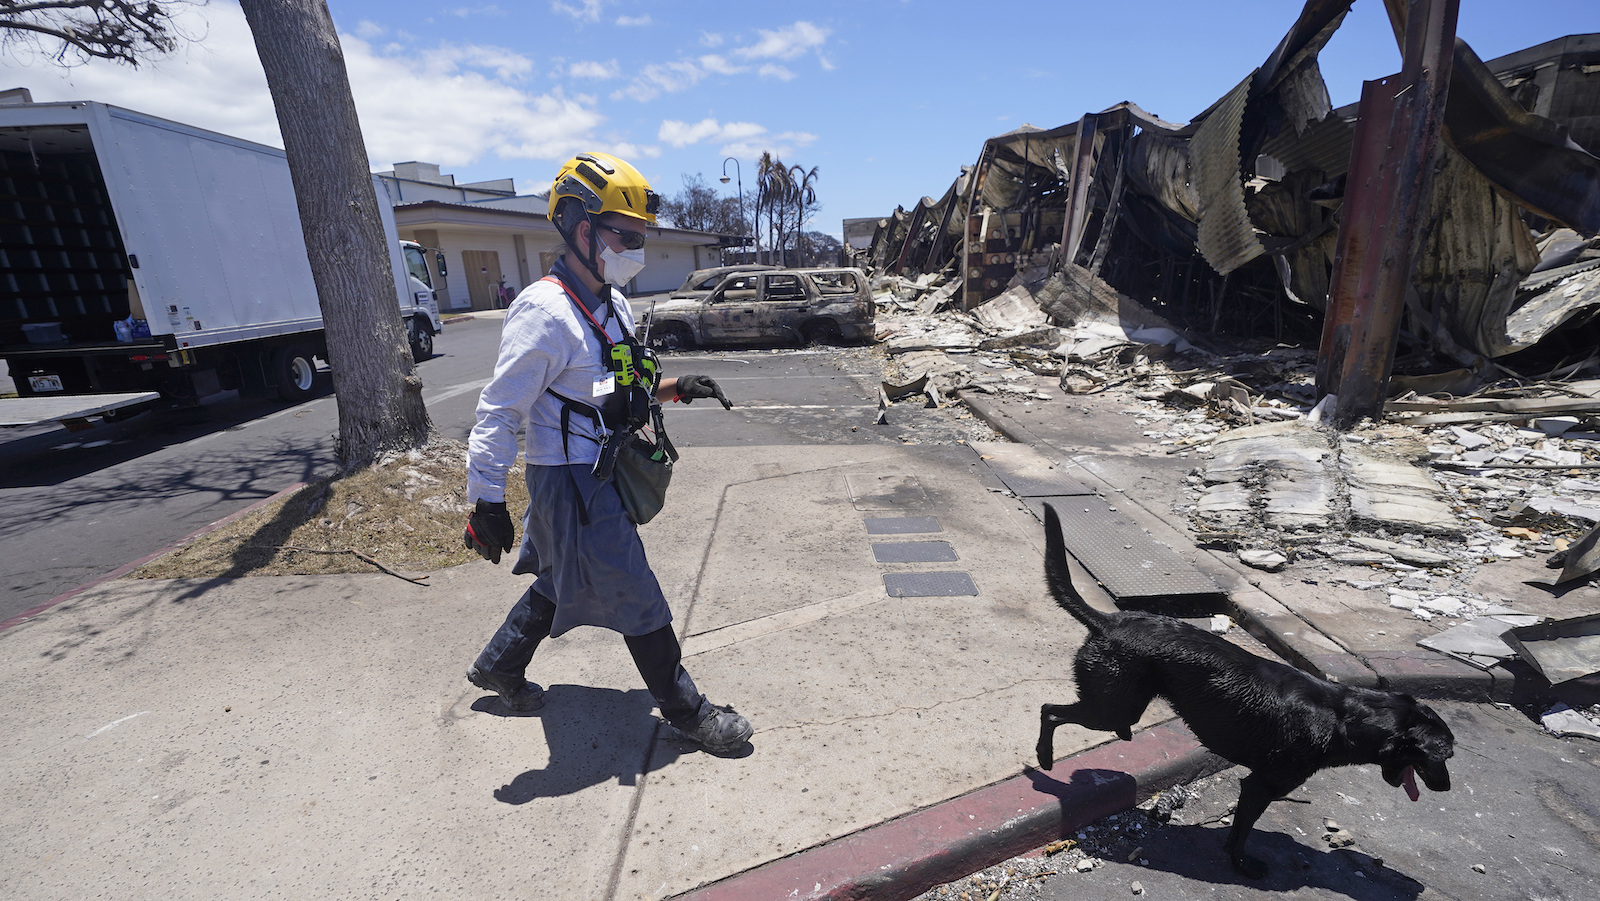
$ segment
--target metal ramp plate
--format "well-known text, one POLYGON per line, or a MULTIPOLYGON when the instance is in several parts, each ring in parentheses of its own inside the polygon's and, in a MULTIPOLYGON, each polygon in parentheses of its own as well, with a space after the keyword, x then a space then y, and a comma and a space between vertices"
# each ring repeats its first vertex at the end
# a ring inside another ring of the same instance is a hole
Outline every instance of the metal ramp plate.
POLYGON ((973 445, 989 469, 1011 491, 1021 498, 1093 495, 1095 491, 1031 447, 999 442, 980 442, 973 445))
POLYGON ((951 562, 958 560, 957 554, 949 541, 930 541, 888 542, 873 542, 872 547, 875 559, 878 563, 918 563, 951 562))
POLYGON ((869 517, 865 519, 866 530, 869 535, 928 534, 943 532, 935 517, 921 516, 910 516, 908 517, 869 517))
POLYGON ((1102 498, 1094 496, 1025 498, 1028 508, 1042 520, 1044 503, 1049 502, 1060 518, 1067 549, 1122 606, 1145 609, 1196 607, 1225 598, 1225 594, 1210 577, 1181 558, 1176 552, 1152 539, 1142 528, 1102 498))
POLYGON ((928 572, 924 573, 884 573, 884 583, 890 597, 949 597, 978 595, 978 590, 969 573, 963 572, 928 572))

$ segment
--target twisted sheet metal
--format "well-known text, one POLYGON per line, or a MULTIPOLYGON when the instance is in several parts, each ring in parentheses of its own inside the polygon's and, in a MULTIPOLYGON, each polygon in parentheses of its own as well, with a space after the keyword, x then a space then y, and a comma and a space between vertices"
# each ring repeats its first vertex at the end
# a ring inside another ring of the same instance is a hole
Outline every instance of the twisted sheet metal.
POLYGON ((1254 74, 1243 80, 1216 105, 1194 135, 1190 148, 1191 176, 1199 196, 1198 248, 1209 264, 1220 274, 1227 274, 1264 253, 1265 249, 1257 237, 1245 207, 1239 155, 1241 126, 1254 74))

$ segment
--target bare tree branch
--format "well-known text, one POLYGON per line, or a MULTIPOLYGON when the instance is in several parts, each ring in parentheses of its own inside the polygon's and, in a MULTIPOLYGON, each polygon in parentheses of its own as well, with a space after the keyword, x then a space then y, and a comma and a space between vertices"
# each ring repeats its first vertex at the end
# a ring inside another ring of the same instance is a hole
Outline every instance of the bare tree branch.
POLYGON ((0 48, 12 53, 18 45, 44 54, 63 67, 85 63, 92 59, 106 59, 136 67, 143 61, 171 52, 187 37, 177 28, 176 17, 179 7, 197 5, 205 0, 60 0, 0 0, 0 48))

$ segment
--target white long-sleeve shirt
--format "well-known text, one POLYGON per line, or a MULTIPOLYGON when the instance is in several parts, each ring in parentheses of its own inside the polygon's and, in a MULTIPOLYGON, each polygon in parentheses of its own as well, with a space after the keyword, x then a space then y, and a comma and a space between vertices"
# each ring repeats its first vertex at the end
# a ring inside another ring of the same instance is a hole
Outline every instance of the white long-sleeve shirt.
MULTIPOLYGON (((593 464, 604 439, 589 416, 571 415, 568 422, 570 432, 565 454, 562 447, 561 402, 547 392, 552 390, 574 401, 597 407, 606 400, 605 385, 614 387, 609 369, 601 364, 604 346, 583 314, 561 286, 541 279, 524 289, 508 308, 493 376, 481 394, 477 409, 477 422, 468 439, 468 501, 503 502, 508 472, 515 460, 519 435, 525 431, 526 460, 529 465, 593 464)), ((614 342, 634 328, 631 310, 619 290, 610 306, 589 293, 560 259, 552 269, 586 304, 594 304, 595 316, 614 342)))

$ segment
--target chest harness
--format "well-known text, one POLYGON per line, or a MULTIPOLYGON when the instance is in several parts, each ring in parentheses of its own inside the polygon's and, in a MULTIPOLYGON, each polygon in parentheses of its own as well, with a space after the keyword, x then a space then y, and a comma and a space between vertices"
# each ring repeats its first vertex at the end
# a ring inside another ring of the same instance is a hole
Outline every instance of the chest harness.
POLYGON ((558 285, 582 314, 601 344, 601 367, 614 378, 614 389, 598 407, 563 395, 550 388, 545 390, 561 404, 560 423, 564 455, 570 460, 571 416, 578 415, 589 419, 597 432, 606 436, 592 472, 601 481, 610 479, 618 452, 628 436, 648 426, 653 428, 652 456, 657 459, 665 457, 675 461, 678 455, 665 430, 661 407, 654 394, 660 378, 660 365, 655 353, 638 341, 622 322, 608 288, 605 301, 608 315, 616 318, 622 334, 621 340, 613 341, 595 316, 560 278, 550 275, 542 279, 558 285))

